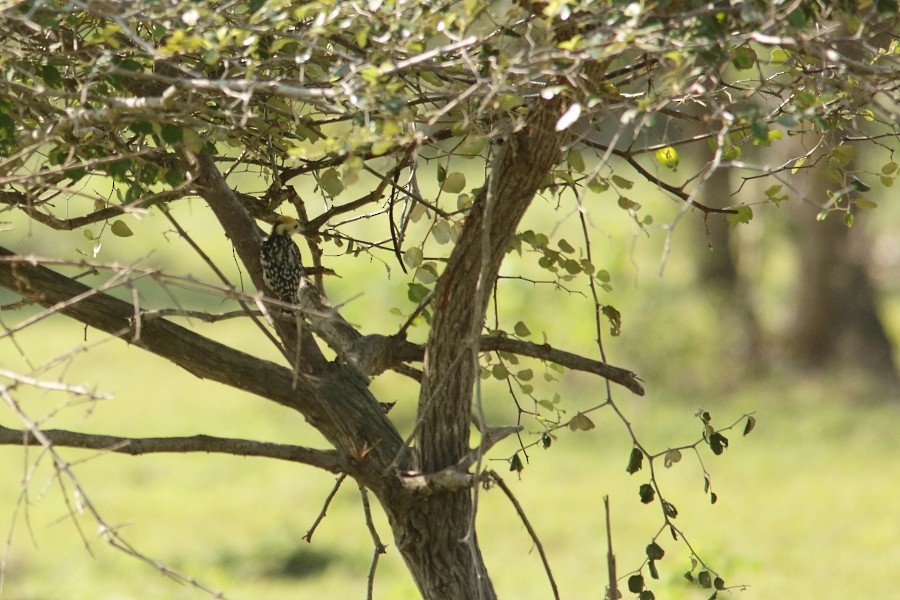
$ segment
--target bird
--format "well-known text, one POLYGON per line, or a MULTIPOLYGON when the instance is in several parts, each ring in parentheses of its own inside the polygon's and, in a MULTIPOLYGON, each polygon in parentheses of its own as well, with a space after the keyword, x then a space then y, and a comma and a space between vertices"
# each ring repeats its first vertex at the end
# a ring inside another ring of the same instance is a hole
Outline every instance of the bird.
POLYGON ((299 230, 300 224, 296 219, 286 216, 278 216, 273 226, 271 233, 262 245, 260 257, 263 279, 266 285, 279 300, 291 304, 299 304, 298 292, 300 281, 305 274, 299 248, 290 237, 299 230))

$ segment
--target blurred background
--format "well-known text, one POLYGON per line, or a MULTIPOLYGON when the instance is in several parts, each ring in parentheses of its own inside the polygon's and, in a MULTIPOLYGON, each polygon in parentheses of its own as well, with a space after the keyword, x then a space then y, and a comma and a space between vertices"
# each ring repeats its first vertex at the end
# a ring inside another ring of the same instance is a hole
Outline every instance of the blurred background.
MULTIPOLYGON (((703 431, 697 409, 707 410, 720 428, 753 413, 758 426, 747 438, 731 430, 727 452, 715 457, 705 445, 657 475, 692 546, 734 588, 732 597, 745 599, 891 597, 900 556, 897 454, 900 447, 896 348, 900 327, 900 217, 892 186, 893 176, 857 157, 873 210, 855 210, 852 228, 837 213, 817 220, 828 181, 815 168, 784 175, 783 191, 724 168, 699 199, 714 207, 744 202, 755 209, 751 223, 739 225, 689 209, 637 182, 627 196, 641 205, 638 213, 622 208, 615 191, 589 195, 584 205, 596 268, 608 271, 610 288, 600 299, 622 313, 621 336, 603 335, 608 362, 634 371, 645 381, 646 397, 613 388, 613 398, 646 446, 653 451, 696 442, 703 431), (791 200, 763 207, 765 199, 784 193, 791 200), (704 489, 705 474, 719 500, 713 505, 704 489)), ((0 538, 5 539, 3 597, 17 600, 202 598, 205 591, 170 580, 151 567, 102 543, 89 516, 72 517, 88 502, 140 552, 233 598, 364 598, 372 550, 356 485, 345 481, 309 543, 303 540, 334 484, 334 475, 264 459, 198 455, 133 457, 59 450, 72 464, 87 498, 59 482, 45 452, 4 446, 0 450, 0 538)), ((25 413, 43 427, 136 436, 209 434, 324 447, 324 442, 296 413, 179 371, 154 356, 55 316, 0 341, 0 365, 23 373, 48 363, 44 376, 90 386, 113 398, 90 403, 48 391, 21 390, 17 397, 25 413)), ((550 448, 529 447, 522 473, 509 472, 509 458, 520 448, 514 438, 495 448, 487 465, 503 475, 541 538, 563 598, 603 598, 607 578, 603 496, 610 496, 614 546, 621 576, 641 566, 645 547, 661 526, 657 505, 641 505, 637 491, 648 475, 625 473, 632 441, 616 416, 606 408, 589 415, 597 427, 589 431, 559 430, 550 448)), ((4 215, 3 245, 22 253, 143 265, 212 282, 208 268, 159 214, 127 218, 133 237, 117 237, 106 231, 51 232, 16 215, 4 215)), ((592 302, 580 278, 546 283, 533 252, 510 253, 492 327, 526 323, 532 340, 597 357, 592 302)), ((322 263, 339 273, 325 282, 328 295, 364 333, 392 333, 414 306, 407 297, 409 279, 390 254, 349 253, 333 242, 322 263)), ((514 509, 498 489, 479 492, 479 534, 500 598, 544 599, 552 596, 537 553, 514 509)), ((603 401, 607 393, 601 379, 520 361, 535 372, 535 395, 552 401, 569 417, 603 401)), ((203 203, 178 203, 171 212, 235 282, 242 281, 229 246, 203 203)), ((538 199, 520 229, 544 232, 556 249, 561 239, 582 252, 578 212, 554 199, 538 199)), ((659 581, 649 582, 658 598, 708 598, 710 593, 684 580, 691 552, 665 534, 659 581)), ((146 307, 178 306, 220 312, 231 308, 220 296, 195 289, 176 289, 148 277, 133 283, 146 307)), ((376 504, 375 522, 388 550, 377 566, 376 598, 417 597, 376 504)), ((209 324, 179 320, 208 336, 275 361, 279 358, 261 334, 238 319, 209 324)), ((397 375, 384 374, 372 384, 377 398, 398 403, 391 415, 403 434, 412 430, 416 388, 397 375)), ((518 413, 503 381, 483 380, 483 401, 491 424, 514 423, 518 413)), ((1 325, 10 329, 39 310, 15 307, 16 297, 0 290, 1 325)), ((368 239, 389 237, 386 222, 374 218, 345 226, 368 239)), ((230 180, 241 192, 254 193, 264 187, 250 171, 230 180)), ((0 423, 18 428, 17 416, 4 405, 0 423)), ((538 422, 524 422, 526 443, 541 431, 538 422)), ((413 245, 428 236, 424 222, 408 238, 413 245)), ((313 181, 296 186, 303 197, 316 197, 313 181)), ((409 336, 423 341, 427 331, 420 323, 409 336)), ((756 157, 770 165, 783 162, 775 154, 756 157)), ((97 284, 109 276, 102 273, 84 278, 97 284)), ((130 288, 113 292, 130 300, 130 288)), ((476 186, 474 167, 466 176, 476 186)))

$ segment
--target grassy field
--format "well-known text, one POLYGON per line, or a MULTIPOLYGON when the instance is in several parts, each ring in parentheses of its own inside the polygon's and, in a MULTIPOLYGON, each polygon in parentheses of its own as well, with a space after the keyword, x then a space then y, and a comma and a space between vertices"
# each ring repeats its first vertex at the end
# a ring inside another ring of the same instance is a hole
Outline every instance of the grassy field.
MULTIPOLYGON (((895 460, 900 407, 871 398, 871 402, 834 397, 837 382, 791 381, 756 383, 726 396, 689 400, 652 391, 643 399, 620 398, 619 402, 641 437, 655 449, 694 441, 700 430, 693 411, 702 404, 721 426, 753 410, 760 422, 750 437, 730 436, 732 444, 723 456, 701 453, 719 501, 711 506, 703 492, 702 468, 692 455, 660 476, 671 501, 679 507, 679 520, 697 552, 719 570, 729 585, 746 584, 747 590, 733 592, 737 599, 887 597, 893 592, 892 573, 900 558, 895 528, 900 519, 895 460)), ((335 478, 286 463, 216 456, 159 456, 136 458, 62 451, 68 461, 92 458, 73 467, 88 497, 110 526, 118 527, 137 550, 234 598, 363 597, 371 551, 356 487, 348 483, 340 490, 310 545, 303 540, 335 478)), ((610 495, 618 563, 623 573, 639 565, 644 547, 659 524, 657 509, 639 504, 636 491, 647 475, 624 473, 630 444, 612 412, 592 414, 597 428, 589 432, 564 432, 549 450, 533 450, 520 480, 505 469, 513 444, 496 450, 492 467, 502 473, 526 510, 547 551, 563 598, 603 598, 605 553, 602 497, 610 495)), ((7 557, 3 597, 17 600, 203 598, 201 590, 169 580, 148 566, 96 540, 96 523, 86 516, 79 518, 90 551, 80 538, 46 457, 9 447, 0 449, 0 513, 7 528, 16 515, 7 557), (23 471, 37 461, 40 465, 27 486, 28 503, 17 503, 23 471)), ((163 371, 159 362, 119 343, 103 345, 80 369, 87 380, 101 375, 116 399, 93 406, 70 407, 50 423, 137 435, 212 434, 316 444, 316 436, 300 418, 280 408, 182 374, 163 371), (107 365, 114 359, 131 367, 110 372, 107 365), (135 393, 134 381, 153 385, 135 393)), ((512 506, 498 490, 480 493, 480 536, 501 597, 531 599, 552 597, 538 557, 512 506)), ((658 598, 707 598, 680 578, 690 564, 686 549, 665 536, 658 598)), ((376 507, 378 527, 389 548, 379 567, 376 589, 380 598, 410 598, 416 595, 376 507)), ((573 376, 566 381, 566 393, 587 407, 596 391, 594 383, 573 376)), ((57 405, 59 398, 32 398, 27 406, 33 415, 57 405)), ((408 420, 412 406, 399 406, 397 420, 408 420)), ((55 334, 80 336, 76 326, 55 334)), ((73 503, 78 500, 69 487, 64 495, 73 503)))
MULTIPOLYGON (((900 410, 895 391, 873 389, 849 373, 833 373, 819 380, 784 372, 753 380, 734 377, 737 359, 723 350, 733 332, 692 285, 689 241, 677 245, 662 280, 656 277, 664 235, 657 229, 650 238, 602 222, 597 231, 626 231, 625 240, 598 245, 615 287, 609 298, 625 315, 623 337, 606 341, 611 362, 636 370, 646 380, 648 395, 639 399, 619 390, 614 397, 648 448, 659 450, 696 441, 702 428, 694 413, 702 405, 722 427, 753 411, 759 423, 749 438, 732 431, 730 448, 718 458, 704 448, 700 454, 719 500, 712 506, 703 490, 703 468, 693 454, 659 475, 668 499, 679 508, 678 521, 697 552, 722 574, 737 599, 893 597, 900 554, 897 458, 900 410), (627 237, 634 236, 648 260, 635 258, 627 237)), ((372 549, 355 484, 344 483, 309 545, 303 539, 334 483, 334 477, 288 463, 208 455, 129 457, 63 450, 92 506, 141 553, 234 599, 364 598, 372 549)), ((24 355, 37 365, 70 348, 101 342, 89 352, 75 352, 46 376, 96 385, 114 399, 83 405, 51 392, 18 394, 24 411, 45 426, 138 436, 209 434, 318 446, 324 443, 298 415, 256 398, 198 380, 133 347, 55 319, 0 344, 0 365, 27 372, 24 355)), ((624 471, 632 443, 614 414, 608 410, 590 414, 597 427, 589 432, 562 432, 549 450, 532 449, 521 478, 509 472, 506 460, 516 449, 514 439, 492 452, 489 466, 501 473, 525 509, 547 552, 562 598, 603 599, 606 580, 603 496, 610 496, 615 548, 621 575, 640 565, 645 547, 660 525, 658 507, 641 505, 637 491, 647 471, 630 476, 624 471)), ((196 599, 208 596, 194 585, 176 583, 145 563, 105 545, 71 485, 61 488, 46 454, 0 446, 0 537, 6 538, 4 600, 59 600, 196 599)), ((513 507, 498 489, 479 493, 479 537, 501 598, 540 600, 552 597, 537 554, 513 507)), ((328 258, 342 276, 328 291, 337 303, 350 299, 343 312, 366 332, 391 332, 397 324, 369 318, 405 301, 405 280, 393 276, 359 294, 360 273, 387 265, 362 258, 328 258)), ((524 284, 504 282, 513 292, 504 305, 507 328, 524 315, 531 330, 570 350, 592 352, 593 329, 553 332, 566 301, 524 284)), ((688 550, 667 536, 659 538, 667 553, 659 565, 661 580, 651 584, 659 599, 702 599, 710 595, 681 578, 690 565, 688 550)), ((377 599, 415 598, 416 594, 376 504, 375 519, 389 553, 380 561, 375 586, 377 599)), ((566 373, 558 388, 568 415, 597 404, 606 394, 598 380, 566 373)), ((415 410, 413 389, 406 382, 385 375, 373 384, 378 398, 399 401, 391 417, 407 432, 415 410)), ((275 356, 261 336, 230 322, 194 328, 269 359, 275 356)), ((157 246, 153 259, 182 273, 206 273, 204 265, 170 237, 157 246)), ((493 424, 515 417, 501 388, 486 382, 484 400, 493 424)), ((131 242, 106 236, 101 259, 129 262, 147 253, 131 242)), ((761 313, 774 320, 785 307, 777 283, 760 301, 761 313)), ((230 269, 227 241, 210 233, 200 241, 230 269)), ((131 224, 138 238, 155 240, 153 217, 131 224)), ((196 231, 205 215, 189 207, 176 215, 196 231)), ((161 290, 150 285, 141 290, 150 301, 169 302, 161 290)), ((220 310, 215 299, 185 296, 181 300, 220 310)), ((84 240, 77 232, 54 242, 83 248, 84 240)), ((14 247, 41 251, 39 239, 24 237, 14 247)), ((0 424, 18 425, 7 406, 0 406, 0 424)), ((556 239, 576 229, 570 220, 554 229, 556 239)), ((571 311, 585 311, 584 298, 575 294, 571 311)), ((766 273, 777 282, 783 263, 766 273)))

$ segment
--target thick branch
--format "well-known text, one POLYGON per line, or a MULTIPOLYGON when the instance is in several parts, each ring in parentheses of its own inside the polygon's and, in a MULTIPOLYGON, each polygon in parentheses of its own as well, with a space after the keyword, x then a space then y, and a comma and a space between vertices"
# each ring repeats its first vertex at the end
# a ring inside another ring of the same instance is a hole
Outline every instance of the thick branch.
POLYGON ((0 247, 0 285, 46 307, 54 307, 61 313, 87 325, 121 338, 169 360, 201 378, 207 378, 264 397, 297 410, 303 405, 304 414, 312 420, 320 416, 303 400, 309 389, 292 390, 293 375, 290 370, 265 360, 259 359, 199 335, 166 319, 156 318, 141 320, 139 338, 134 323, 135 309, 133 305, 96 291, 92 288, 0 247))
MULTIPOLYGON (((310 326, 302 326, 299 337, 293 319, 277 319, 277 331, 299 372, 299 389, 310 389, 317 418, 310 421, 335 447, 368 466, 355 473, 357 480, 379 494, 390 479, 383 477, 384 470, 394 463, 397 456, 402 456, 401 464, 406 462, 402 439, 366 386, 366 382, 355 365, 339 361, 329 362, 323 356, 310 332, 310 326)), ((196 177, 199 193, 210 206, 258 288, 264 289, 259 261, 261 237, 257 226, 216 167, 210 156, 183 151, 183 155, 196 177)), ((328 326, 337 325, 342 332, 351 329, 350 338, 359 334, 335 314, 309 315, 310 320, 324 319, 328 326)), ((314 286, 309 286, 303 294, 321 294, 314 286)), ((327 300, 320 296, 322 306, 327 305, 327 300)))
MULTIPOLYGON (((90 434, 61 430, 50 430, 42 429, 40 433, 55 446, 96 450, 127 454, 135 456, 156 453, 177 453, 200 452, 271 458, 310 465, 335 473, 346 472, 350 466, 346 458, 336 451, 314 449, 297 446, 231 438, 222 438, 204 435, 181 437, 130 438, 115 436, 90 434)), ((40 445, 39 441, 27 430, 15 430, 0 425, 0 445, 40 445)))
POLYGON ((483 336, 481 342, 481 351, 498 351, 527 356, 554 363, 570 369, 596 374, 622 386, 638 395, 643 396, 645 392, 635 373, 626 369, 618 367, 584 357, 580 355, 556 349, 547 344, 538 344, 497 336, 483 336))

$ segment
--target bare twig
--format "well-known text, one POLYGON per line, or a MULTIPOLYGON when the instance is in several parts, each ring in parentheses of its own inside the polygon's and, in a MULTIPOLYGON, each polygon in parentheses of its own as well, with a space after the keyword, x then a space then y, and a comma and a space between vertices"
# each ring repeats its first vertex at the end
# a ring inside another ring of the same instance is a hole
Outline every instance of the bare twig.
POLYGON ((303 539, 310 543, 313 535, 318 526, 326 515, 328 507, 341 486, 347 475, 346 473, 342 473, 337 479, 332 489, 326 498, 320 512, 302 539, 303 539))
POLYGON ((365 517, 366 524, 374 545, 373 552, 373 556, 369 571, 367 578, 367 600, 373 599, 375 573, 380 556, 386 553, 386 547, 382 542, 373 522, 370 504, 367 489, 360 483, 359 489, 365 517))
POLYGON ((606 524, 607 534, 607 543, 608 547, 607 558, 608 580, 609 584, 607 597, 611 599, 615 599, 619 597, 617 578, 616 562, 612 542, 610 505, 609 502, 609 495, 603 497, 606 524))
POLYGON ((501 477, 495 471, 491 470, 484 473, 490 483, 496 484, 505 494, 512 504, 535 545, 541 559, 551 587, 554 599, 559 600, 560 597, 557 585, 554 578, 545 552, 542 544, 519 502, 501 477))

